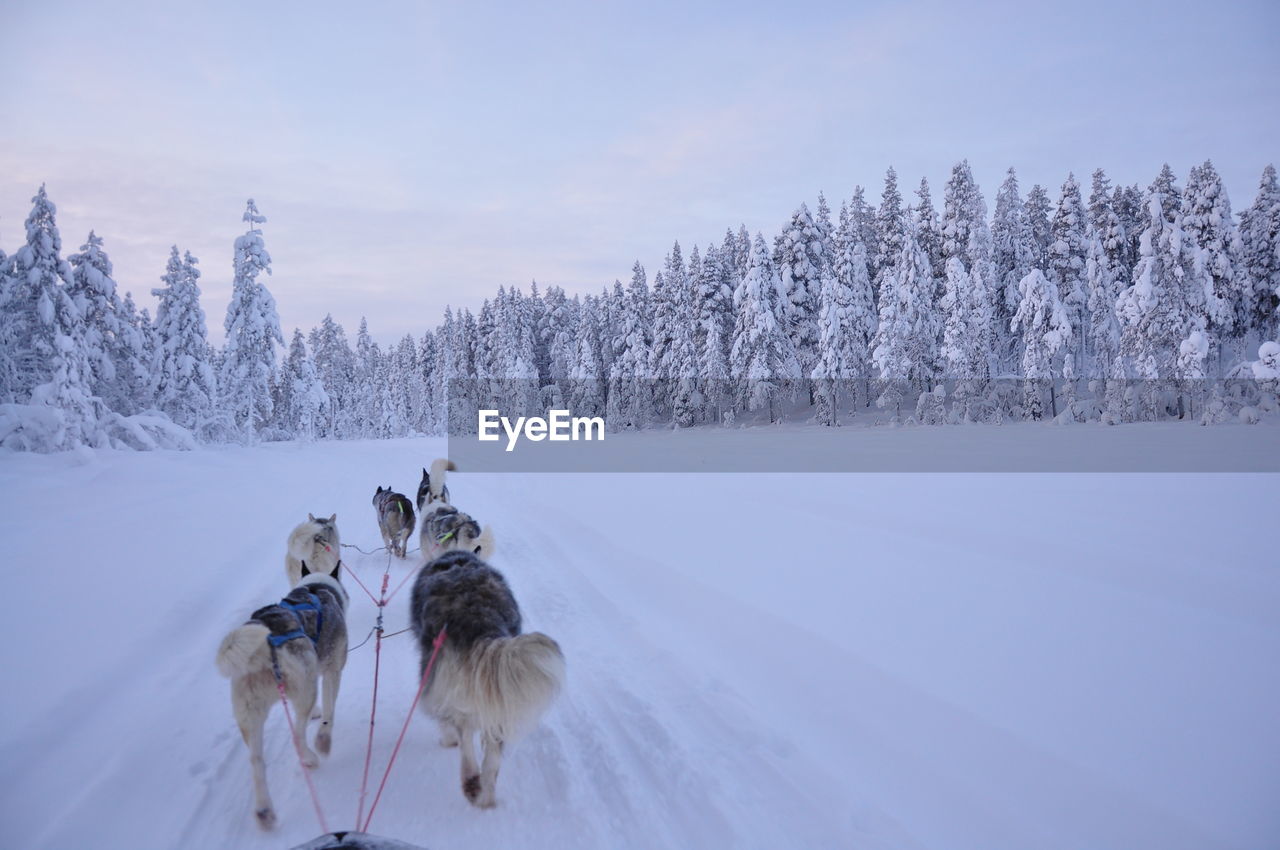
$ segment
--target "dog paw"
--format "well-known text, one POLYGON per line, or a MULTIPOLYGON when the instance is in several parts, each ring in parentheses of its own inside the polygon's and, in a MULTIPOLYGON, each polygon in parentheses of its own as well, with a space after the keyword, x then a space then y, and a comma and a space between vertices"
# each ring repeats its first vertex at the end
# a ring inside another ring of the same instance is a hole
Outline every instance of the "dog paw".
POLYGON ((481 784, 479 774, 463 779, 462 786, 462 790, 464 795, 469 802, 476 804, 481 792, 481 784))
POLYGON ((482 789, 477 798, 471 801, 477 808, 486 809, 494 808, 496 805, 495 795, 492 789, 482 789))
POLYGON ((319 758, 313 751, 307 750, 303 753, 301 760, 303 766, 309 769, 313 769, 319 766, 319 758))
POLYGON ((255 811, 255 818, 259 827, 264 830, 270 830, 274 829, 277 823, 276 815, 273 809, 269 807, 255 811))
POLYGON ((327 731, 322 731, 317 734, 315 743, 317 749, 321 755, 328 756, 331 749, 331 734, 327 731))

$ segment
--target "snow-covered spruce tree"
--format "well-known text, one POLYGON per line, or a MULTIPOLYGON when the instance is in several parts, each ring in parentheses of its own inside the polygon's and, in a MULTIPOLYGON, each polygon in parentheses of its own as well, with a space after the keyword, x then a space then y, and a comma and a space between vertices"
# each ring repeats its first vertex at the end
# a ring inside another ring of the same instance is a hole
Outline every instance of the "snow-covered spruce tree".
POLYGON ((415 424, 420 416, 415 401, 423 395, 420 388, 422 380, 416 344, 412 336, 406 333, 395 347, 389 350, 387 359, 389 375, 388 389, 398 426, 393 436, 403 436, 416 432, 415 424))
POLYGON ((0 405, 14 402, 13 394, 17 380, 17 368, 12 356, 14 352, 14 342, 10 336, 13 331, 10 325, 9 311, 10 299, 14 296, 16 284, 12 272, 12 260, 0 246, 0 405))
POLYGON ((314 440, 318 436, 317 427, 329 404, 328 396, 305 344, 302 331, 295 329, 282 372, 283 378, 288 386, 287 392, 281 395, 288 399, 282 423, 295 438, 306 441, 314 440))
POLYGON ((1275 167, 1269 164, 1264 168, 1255 202, 1241 216, 1242 263, 1252 286, 1250 324, 1256 329, 1259 339, 1275 341, 1280 338, 1280 230, 1280 190, 1275 167))
POLYGON ((609 376, 606 422, 610 430, 639 429, 649 423, 651 414, 651 374, 649 370, 652 329, 650 323, 650 300, 645 269, 637 260, 633 268, 633 275, 619 321, 614 346, 615 355, 609 376))
POLYGON ((599 323, 597 317, 598 299, 589 296, 583 301, 579 314, 578 330, 568 367, 567 398, 570 408, 575 416, 592 417, 605 415, 604 384, 598 354, 599 323))
MULTIPOLYGON (((922 178, 917 192, 918 204, 912 210, 918 240, 922 250, 929 259, 935 283, 933 297, 933 301, 936 305, 944 295, 945 283, 944 279, 946 262, 943 250, 943 226, 933 206, 927 180, 922 178)), ((940 337, 935 344, 942 343, 940 337)))
POLYGON ((334 320, 330 314, 326 314, 320 325, 311 331, 309 338, 310 348, 317 371, 329 401, 316 422, 317 436, 332 439, 349 439, 359 435, 354 420, 354 401, 357 390, 355 383, 355 359, 342 326, 334 320))
POLYGON ((568 298, 561 287, 548 287, 543 297, 543 306, 539 315, 538 338, 540 346, 545 348, 548 359, 548 371, 544 380, 558 387, 563 398, 568 398, 570 394, 570 383, 576 346, 575 339, 578 333, 579 305, 575 300, 568 298))
POLYGON ((1021 298, 1018 284, 1036 264, 1038 250, 1033 237, 1026 209, 1020 194, 1015 170, 1011 167, 997 195, 992 231, 995 294, 992 300, 994 338, 996 342, 997 368, 1002 371, 1015 368, 1020 358, 1016 337, 1010 330, 1011 322, 1021 298))
POLYGON ((116 361, 119 356, 127 353, 120 350, 124 343, 120 317, 121 307, 112 275, 111 261, 103 248, 103 240, 91 231, 80 252, 67 257, 72 270, 68 293, 79 309, 84 320, 82 342, 91 370, 90 387, 92 394, 98 396, 113 410, 128 414, 134 413, 126 382, 117 380, 116 361))
POLYGON ((533 324, 535 313, 528 308, 528 299, 516 288, 512 286, 504 304, 498 304, 499 332, 499 349, 502 360, 501 374, 506 382, 508 403, 499 409, 514 411, 513 415, 546 415, 542 403, 536 361, 535 329, 533 324))
POLYGON ((891 166, 886 174, 881 204, 876 214, 875 225, 877 240, 874 273, 872 278, 874 291, 879 301, 884 278, 893 273, 893 266, 901 255, 908 224, 908 217, 902 206, 902 199, 897 187, 897 178, 895 170, 891 166))
POLYGON ((1143 196, 1143 202, 1139 210, 1143 223, 1143 231, 1148 225, 1146 216, 1151 196, 1159 196, 1162 216, 1168 223, 1175 223, 1181 214, 1182 194, 1176 185, 1176 178, 1170 166, 1166 162, 1162 167, 1161 171, 1143 196))
POLYGON ((865 201, 865 189, 856 185, 848 206, 849 228, 851 233, 856 233, 863 244, 867 257, 869 279, 874 282, 878 268, 876 251, 880 242, 877 227, 877 211, 865 201))
POLYGON ((932 300, 934 283, 928 259, 916 240, 913 226, 909 222, 897 258, 883 266, 879 303, 878 328, 872 342, 871 358, 879 374, 881 393, 877 401, 879 407, 893 409, 898 420, 905 393, 913 390, 919 392, 929 390, 933 377, 932 369, 935 359, 934 342, 937 337, 937 317, 932 300))
POLYGON ((1052 389, 1054 379, 1062 374, 1055 366, 1055 361, 1060 362, 1066 367, 1067 360, 1059 355, 1067 345, 1071 334, 1070 320, 1054 282, 1038 269, 1033 269, 1019 284, 1020 300, 1019 307, 1012 321, 1012 329, 1022 337, 1022 375, 1024 382, 1024 412, 1031 419, 1037 421, 1043 419, 1046 413, 1046 389, 1049 395, 1049 412, 1054 416, 1052 389))
POLYGON ((1204 164, 1193 169, 1183 200, 1183 208, 1180 223, 1184 231, 1204 252, 1202 259, 1209 289, 1206 293, 1212 358, 1216 374, 1222 374, 1231 366, 1245 359, 1245 338, 1251 327, 1251 284, 1241 265, 1242 243, 1221 178, 1211 162, 1207 159, 1204 164))
POLYGON ((652 416, 659 420, 669 417, 672 409, 675 378, 672 347, 678 326, 689 322, 689 314, 683 303, 686 273, 679 243, 676 242, 664 262, 663 270, 655 276, 651 302, 653 306, 653 334, 649 357, 648 371, 654 380, 652 416))
POLYGON ((113 355, 115 359, 115 368, 122 398, 127 400, 127 406, 122 406, 120 412, 128 416, 154 408, 154 397, 152 393, 152 370, 157 350, 155 329, 146 310, 138 312, 130 293, 126 292, 124 299, 120 303, 119 323, 121 334, 118 345, 113 355))
POLYGON ((1132 272, 1137 263, 1140 251, 1140 236, 1145 226, 1146 218, 1144 202, 1144 191, 1139 185, 1135 184, 1130 186, 1118 187, 1113 194, 1113 208, 1120 220, 1126 243, 1122 256, 1124 261, 1121 275, 1117 280, 1122 289, 1127 288, 1132 282, 1132 272))
POLYGON ((439 436, 442 432, 441 402, 439 394, 440 384, 437 373, 440 366, 440 357, 436 333, 428 329, 418 342, 418 355, 419 373, 413 402, 416 413, 414 428, 422 434, 439 436))
POLYGON ((846 338, 852 349, 852 361, 855 371, 854 382, 847 386, 850 406, 870 405, 870 346, 878 325, 877 312, 866 259, 866 249, 861 240, 862 230, 854 217, 842 208, 839 227, 833 239, 834 251, 833 274, 839 291, 847 295, 847 302, 841 315, 845 325, 846 338))
POLYGON ((781 247, 777 269, 784 296, 780 318, 790 338, 803 374, 810 374, 816 361, 818 332, 818 311, 823 271, 829 262, 824 253, 824 241, 822 231, 813 220, 806 205, 802 203, 781 233, 781 247))
MULTIPOLYGON (((855 268, 860 262, 861 242, 855 242, 855 248, 842 250, 834 267, 823 274, 818 326, 819 333, 817 362, 811 372, 814 385, 818 421, 827 426, 838 425, 843 400, 855 401, 856 381, 864 376, 867 360, 866 338, 862 325, 866 316, 856 316, 855 311, 866 306, 855 303, 854 282, 855 268)), ((869 295, 869 285, 863 268, 860 283, 865 284, 869 295)), ((847 234, 836 240, 842 242, 847 234)))
MULTIPOLYGON (((1119 186, 1113 189, 1103 169, 1099 168, 1093 172, 1088 209, 1089 226, 1100 241, 1109 268, 1108 273, 1117 285, 1126 285, 1128 275, 1137 259, 1128 255, 1128 238, 1116 204, 1122 203, 1123 193, 1119 186)), ((1105 372, 1108 367, 1109 359, 1094 365, 1097 371, 1105 372)))
POLYGON ((1028 193, 1025 204, 1028 223, 1031 231, 1032 243, 1035 247, 1035 258, 1034 267, 1047 271, 1048 263, 1048 250, 1051 240, 1051 228, 1050 217, 1051 205, 1048 194, 1044 188, 1035 183, 1028 193))
POLYGON ((1054 284, 1071 323, 1072 334, 1064 343, 1067 347, 1066 353, 1072 358, 1073 374, 1082 374, 1084 353, 1082 346, 1088 297, 1084 280, 1087 245, 1087 218, 1078 184, 1073 174, 1069 174, 1062 187, 1061 193, 1051 224, 1051 240, 1048 250, 1048 264, 1047 275, 1054 284))
MULTIPOLYGON (((733 305, 733 290, 730 274, 725 270, 722 251, 712 245, 703 258, 697 285, 695 304, 696 325, 694 340, 700 363, 724 362, 726 371, 730 339, 735 317, 733 305), (713 325, 716 340, 721 349, 717 352, 709 352, 707 338, 712 332, 713 325)), ((709 414, 718 419, 720 404, 713 403, 709 414)), ((711 387, 704 380, 703 393, 705 398, 711 387)), ((707 374, 700 370, 700 374, 705 378, 707 374)))
POLYGON ((92 367, 84 345, 84 321, 79 307, 70 295, 70 267, 61 257, 61 239, 56 223, 56 209, 41 184, 26 222, 26 243, 15 253, 6 309, 6 344, 13 369, 11 393, 18 405, 6 405, 0 412, 0 445, 11 448, 41 451, 58 451, 84 446, 96 447, 110 444, 100 416, 106 413, 103 403, 91 394, 92 367))
MULTIPOLYGON (((1143 381, 1139 416, 1155 420, 1163 414, 1163 391, 1176 387, 1176 378, 1186 371, 1177 362, 1182 343, 1195 331, 1204 332, 1207 326, 1206 282, 1198 248, 1176 223, 1165 216, 1167 200, 1162 190, 1168 185, 1159 177, 1152 185, 1147 198, 1147 224, 1141 235, 1139 260, 1132 275, 1133 283, 1122 292, 1117 302, 1117 313, 1121 326, 1121 352, 1132 361, 1134 375, 1143 381)), ((1186 398, 1180 395, 1178 401, 1181 413, 1186 413, 1186 398)))
POLYGON ((990 367, 990 349, 992 310, 980 271, 967 272, 959 255, 947 259, 944 296, 938 304, 945 319, 940 356, 948 377, 955 382, 954 407, 955 417, 967 421, 980 421, 986 418, 985 393, 990 367))
POLYGON ((737 385, 737 406, 752 411, 768 408, 770 423, 781 419, 781 404, 788 396, 793 382, 801 378, 801 369, 792 341, 779 320, 783 308, 781 304, 781 283, 762 235, 757 234, 753 243, 751 263, 735 298, 739 309, 730 356, 732 375, 737 385))
POLYGON ((367 318, 362 316, 357 333, 355 353, 355 369, 354 418, 356 435, 362 438, 377 438, 381 436, 380 430, 386 421, 383 411, 383 390, 378 381, 386 377, 381 367, 383 356, 379 346, 372 338, 368 330, 367 318))
POLYGON ((266 286, 257 279, 262 272, 270 273, 270 257, 265 248, 260 227, 265 221, 251 198, 241 219, 249 225, 249 230, 235 240, 233 290, 225 321, 226 340, 218 383, 222 408, 230 413, 241 440, 251 443, 257 439, 259 430, 271 420, 272 408, 271 386, 276 365, 276 347, 284 344, 274 300, 266 286))
POLYGON ((1089 365, 1085 377, 1093 381, 1101 380, 1111 372, 1115 359, 1119 355, 1120 336, 1119 325, 1115 312, 1115 306, 1119 293, 1119 287, 1113 271, 1113 259, 1107 250, 1103 239, 1096 233, 1089 239, 1086 259, 1085 274, 1088 298, 1087 348, 1090 352, 1089 365))
POLYGON ((180 257, 178 247, 173 245, 162 281, 164 286, 151 291, 159 300, 156 317, 157 348, 153 359, 151 392, 155 406, 175 422, 207 441, 225 437, 231 422, 217 412, 218 388, 211 362, 205 315, 200 303, 198 260, 188 252, 180 257))

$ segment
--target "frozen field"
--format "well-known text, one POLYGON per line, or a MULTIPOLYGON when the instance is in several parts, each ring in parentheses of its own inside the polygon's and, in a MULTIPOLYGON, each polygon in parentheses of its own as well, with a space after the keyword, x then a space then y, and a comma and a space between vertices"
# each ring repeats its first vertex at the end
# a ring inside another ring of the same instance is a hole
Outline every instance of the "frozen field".
MULTIPOLYGON (((538 731, 508 750, 493 811, 471 809, 457 788, 457 751, 439 748, 433 723, 415 717, 371 830, 438 850, 505 847, 998 848, 1258 848, 1280 844, 1280 677, 1280 568, 1275 535, 1280 476, 1261 474, 667 474, 460 474, 449 479, 454 502, 496 528, 500 567, 521 601, 527 630, 547 631, 565 648, 570 683, 538 731)), ((254 609, 284 595, 283 540, 307 512, 336 513, 344 542, 379 546, 370 495, 378 484, 413 494, 423 465, 443 450, 443 441, 424 439, 150 453, 0 455, 0 536, 7 549, 0 768, 5 846, 29 848, 288 848, 320 832, 278 708, 267 723, 268 773, 281 827, 263 835, 252 822, 248 759, 212 658, 221 637, 254 609)), ((365 749, 373 660, 372 643, 351 653, 339 699, 333 753, 314 774, 331 829, 352 828, 365 749)), ((407 633, 385 642, 372 772, 379 777, 416 686, 416 653, 407 633)), ((369 632, 376 609, 351 583, 352 644, 369 632)), ((372 588, 387 558, 355 554, 346 560, 372 588)), ((693 455, 684 434, 644 435, 657 452, 693 455)), ((408 625, 408 589, 388 609, 388 632, 408 625)), ((1196 429, 1228 441, 1261 429, 1196 429)), ((393 586, 417 563, 391 564, 393 586)))

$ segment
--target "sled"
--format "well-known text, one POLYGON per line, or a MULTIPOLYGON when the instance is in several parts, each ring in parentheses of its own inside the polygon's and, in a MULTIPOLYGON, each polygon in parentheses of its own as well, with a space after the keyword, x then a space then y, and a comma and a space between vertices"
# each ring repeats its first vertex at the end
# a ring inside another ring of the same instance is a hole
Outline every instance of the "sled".
POLYGON ((361 832, 347 831, 326 834, 304 844, 295 846, 290 850, 427 850, 427 848, 393 839, 385 838, 361 832))

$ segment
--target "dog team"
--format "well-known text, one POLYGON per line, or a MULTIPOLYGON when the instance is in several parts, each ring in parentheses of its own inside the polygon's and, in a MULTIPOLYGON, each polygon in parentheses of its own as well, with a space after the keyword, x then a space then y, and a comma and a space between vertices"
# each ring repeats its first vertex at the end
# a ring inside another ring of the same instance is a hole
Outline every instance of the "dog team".
MULTIPOLYGON (((419 676, 425 675, 434 640, 443 628, 447 636, 425 686, 421 708, 440 724, 442 746, 460 748, 462 794, 473 804, 484 809, 495 805, 495 788, 504 746, 534 727, 564 683, 565 665, 559 645, 544 633, 522 633, 520 610, 503 575, 487 563, 496 548, 492 531, 452 505, 444 476, 455 468, 451 461, 439 459, 423 472, 415 503, 420 547, 424 562, 413 584, 410 606, 411 628, 419 643, 419 676), (479 734, 483 756, 477 765, 475 738, 479 734)), ((316 767, 332 746, 335 703, 348 652, 347 613, 349 598, 341 582, 340 541, 335 514, 326 518, 310 515, 289 534, 285 564, 291 591, 278 602, 259 608, 223 639, 216 658, 218 670, 231 680, 231 701, 235 717, 250 754, 256 822, 266 830, 275 826, 276 816, 267 786, 263 745, 265 720, 280 697, 279 682, 294 712, 294 746, 306 769, 316 767), (307 729, 320 691, 320 705, 314 751, 307 744, 307 729)), ((379 485, 372 500, 386 550, 403 559, 415 525, 415 508, 406 496, 379 485)))

